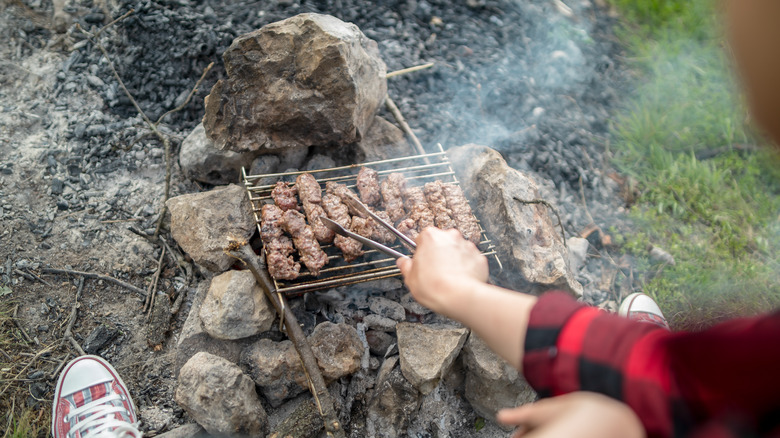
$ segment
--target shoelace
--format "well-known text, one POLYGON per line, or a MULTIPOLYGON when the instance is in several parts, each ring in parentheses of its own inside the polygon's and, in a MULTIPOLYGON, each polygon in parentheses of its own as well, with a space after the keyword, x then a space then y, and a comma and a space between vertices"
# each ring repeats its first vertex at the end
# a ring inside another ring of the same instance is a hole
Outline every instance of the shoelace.
POLYGON ((88 436, 96 438, 109 436, 116 437, 123 437, 132 436, 136 438, 140 438, 141 434, 137 427, 139 423, 131 423, 116 419, 114 414, 121 413, 130 416, 124 406, 114 406, 111 402, 123 399, 119 394, 113 394, 96 400, 75 409, 65 416, 65 422, 70 418, 77 418, 84 416, 84 420, 78 421, 74 428, 68 432, 68 438, 74 438, 77 432, 81 433, 82 438, 88 436))

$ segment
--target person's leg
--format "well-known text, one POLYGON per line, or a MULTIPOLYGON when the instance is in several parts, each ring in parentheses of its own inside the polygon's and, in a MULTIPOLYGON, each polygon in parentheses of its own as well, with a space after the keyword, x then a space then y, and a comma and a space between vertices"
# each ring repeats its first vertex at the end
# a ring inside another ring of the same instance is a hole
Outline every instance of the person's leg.
POLYGON ((54 438, 77 438, 107 436, 116 437, 131 437, 140 438, 142 435, 138 428, 139 424, 135 407, 127 388, 115 369, 105 360, 96 356, 81 356, 68 363, 61 373, 57 382, 52 410, 52 434, 54 438))
POLYGON ((620 315, 636 321, 643 322, 652 323, 669 330, 670 328, 661 310, 655 301, 650 297, 643 293, 633 293, 624 299, 619 308, 618 313, 620 315))

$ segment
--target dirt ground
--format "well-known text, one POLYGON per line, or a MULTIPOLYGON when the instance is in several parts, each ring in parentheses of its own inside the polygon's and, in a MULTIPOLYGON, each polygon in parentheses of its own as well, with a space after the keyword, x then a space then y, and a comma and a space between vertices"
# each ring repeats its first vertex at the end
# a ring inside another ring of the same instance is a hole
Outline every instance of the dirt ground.
MULTIPOLYGON (((612 210, 613 187, 604 183, 600 139, 606 135, 608 112, 616 98, 614 83, 622 77, 612 60, 615 50, 606 13, 584 1, 576 4, 589 14, 580 22, 595 23, 596 33, 568 38, 586 49, 534 36, 534 14, 558 14, 550 2, 539 1, 514 9, 513 2, 490 1, 440 2, 390 2, 374 9, 369 2, 316 2, 276 1, 268 3, 222 2, 130 2, 3 0, 0 4, 0 112, 0 300, 5 338, 0 344, 0 412, 31 408, 45 425, 58 371, 64 363, 79 354, 65 335, 75 308, 71 337, 88 352, 109 359, 132 388, 148 437, 186 421, 183 411, 173 402, 173 358, 176 334, 186 316, 190 297, 200 277, 198 268, 165 254, 156 288, 183 305, 167 326, 147 322, 142 295, 110 281, 74 274, 46 273, 48 267, 110 276, 146 291, 154 280, 164 245, 130 230, 151 234, 156 230, 165 184, 165 156, 162 144, 153 137, 112 76, 107 61, 73 23, 92 32, 133 7, 137 17, 116 24, 101 36, 129 86, 153 120, 182 100, 209 61, 217 65, 188 107, 166 119, 160 128, 176 148, 202 115, 202 98, 221 75, 220 56, 234 36, 268 22, 310 10, 337 11, 341 19, 356 21, 369 37, 377 39, 390 70, 435 60, 445 66, 426 77, 402 78, 390 85, 391 93, 426 144, 438 139, 449 146, 468 143, 476 125, 488 128, 481 138, 503 150, 512 165, 550 177, 568 229, 584 227, 585 215, 572 206, 579 202, 578 188, 586 192, 593 215, 601 218, 612 210), (513 59, 528 67, 527 53, 544 60, 521 76, 504 64, 513 59), (503 41, 546 41, 509 52, 503 41), (517 79, 522 87, 504 82, 483 72, 494 70, 517 79), (483 90, 482 81, 502 83, 505 89, 484 87, 483 96, 467 90, 483 90), (462 122, 464 107, 483 116, 462 122), (161 343, 148 338, 148 332, 167 334, 161 343), (185 18, 163 26, 175 14, 185 18), (577 76, 587 65, 590 76, 577 76), (556 84, 534 81, 536 76, 556 84), (76 305, 80 281, 84 284, 76 305)), ((172 195, 207 189, 183 178, 174 161, 172 195)), ((176 245, 163 228, 161 238, 177 253, 176 245)))

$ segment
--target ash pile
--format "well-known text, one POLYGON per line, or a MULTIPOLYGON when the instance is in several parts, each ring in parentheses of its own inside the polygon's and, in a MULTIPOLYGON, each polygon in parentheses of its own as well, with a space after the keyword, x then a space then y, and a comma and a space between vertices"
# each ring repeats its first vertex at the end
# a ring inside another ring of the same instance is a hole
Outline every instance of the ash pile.
MULTIPOLYGON (((291 330, 280 325, 277 312, 255 276, 228 249, 233 242, 262 249, 258 234, 271 233, 270 213, 249 201, 248 189, 257 184, 276 185, 289 197, 274 200, 294 218, 303 217, 285 179, 298 174, 296 185, 311 227, 316 225, 310 210, 327 184, 312 177, 323 169, 346 165, 345 174, 357 172, 351 165, 367 160, 385 164, 391 172, 394 160, 417 152, 397 125, 378 115, 387 93, 386 67, 376 44, 355 26, 328 15, 301 14, 238 37, 224 53, 226 76, 214 84, 205 100, 205 116, 184 141, 179 156, 183 171, 191 178, 217 186, 212 190, 170 198, 171 235, 196 263, 210 272, 197 291, 176 347, 177 386, 175 400, 209 434, 320 436, 324 421, 309 392, 311 375, 288 336, 291 330), (224 184, 237 179, 242 168, 257 177, 239 184, 224 184), (320 153, 307 158, 310 147, 317 147, 320 153)), ((518 372, 489 350, 485 343, 456 322, 432 313, 415 302, 397 276, 310 293, 288 301, 325 382, 337 416, 338 428, 352 436, 508 436, 493 420, 496 410, 533 401, 536 397, 518 372)), ((502 238, 494 244, 507 272, 520 273, 527 288, 564 289, 581 296, 584 290, 573 274, 563 236, 546 205, 518 202, 540 198, 540 189, 533 177, 510 167, 498 151, 486 146, 470 144, 450 149, 446 155, 485 232, 502 238)), ((395 209, 387 206, 396 223, 414 216, 399 198, 395 209)), ((315 266, 303 255, 295 275, 304 263, 315 278, 327 259, 315 266)), ((518 279, 498 276, 492 279, 500 284, 518 279)), ((297 264, 289 250, 280 257, 297 264)), ((309 244, 319 246, 311 230, 309 244)), ((395 191, 410 196, 401 184, 395 191)), ((303 252, 295 233, 296 247, 303 252)))

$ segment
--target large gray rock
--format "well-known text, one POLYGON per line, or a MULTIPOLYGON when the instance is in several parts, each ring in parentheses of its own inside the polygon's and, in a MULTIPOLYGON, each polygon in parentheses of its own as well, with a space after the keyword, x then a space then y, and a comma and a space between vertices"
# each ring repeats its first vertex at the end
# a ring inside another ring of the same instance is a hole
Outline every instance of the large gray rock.
POLYGON ((376 42, 369 39, 355 26, 328 15, 305 13, 274 23, 236 38, 223 56, 228 77, 217 82, 206 99, 203 123, 208 135, 220 149, 239 151, 269 150, 304 146, 355 143, 365 136, 377 110, 386 95, 386 67, 380 58, 376 42))
POLYGON ((206 192, 182 195, 169 199, 166 204, 171 213, 171 234, 183 250, 189 254, 195 262, 214 272, 226 271, 236 260, 225 253, 224 249, 232 239, 240 241, 247 241, 256 230, 250 202, 244 188, 238 185, 222 186, 206 192))
POLYGON ((473 203, 478 215, 489 234, 493 236, 504 263, 521 272, 526 281, 549 288, 560 288, 582 295, 583 288, 571 273, 568 263, 568 255, 559 227, 555 225, 549 208, 540 204, 523 204, 516 199, 528 201, 540 199, 539 191, 533 179, 508 165, 498 152, 485 146, 467 145, 448 150, 448 155, 459 178, 464 191, 473 203))
POLYGON ((222 357, 231 362, 237 362, 244 347, 243 343, 236 341, 219 340, 211 337, 206 331, 200 318, 200 308, 209 287, 209 281, 203 281, 199 285, 189 313, 178 338, 175 356, 175 368, 177 373, 186 362, 198 352, 205 352, 222 357))
POLYGON ((398 368, 394 368, 383 380, 377 382, 377 386, 369 403, 366 421, 366 436, 374 438, 393 438, 406 436, 406 429, 411 419, 417 411, 420 405, 420 394, 410 382, 406 380, 398 368))
POLYGON ((448 372, 468 337, 468 329, 443 326, 433 326, 403 322, 396 325, 401 368, 403 375, 423 394, 428 394, 434 389, 443 375, 448 372))
POLYGON ((270 329, 275 318, 275 311, 270 304, 250 271, 239 271, 231 270, 214 277, 209 288, 200 310, 200 316, 206 330, 212 337, 219 339, 234 340, 256 335, 270 329))
POLYGON ((419 153, 413 149, 402 130, 390 122, 381 117, 377 116, 374 121, 365 137, 357 144, 357 148, 360 155, 358 161, 378 161, 393 158, 415 155, 419 153))
POLYGON ((179 153, 179 162, 183 172, 190 179, 214 185, 220 185, 238 182, 241 175, 241 167, 248 170, 259 153, 255 151, 239 152, 218 149, 213 142, 207 137, 202 124, 198 124, 195 128, 183 141, 179 153))
POLYGON ((186 410, 190 416, 210 434, 224 436, 244 435, 249 436, 259 436, 265 433, 267 422, 267 415, 256 393, 253 381, 243 373, 238 366, 220 357, 202 352, 192 357, 181 369, 175 394, 175 401, 186 410))
POLYGON ((535 401, 537 397, 535 393, 516 369, 492 351, 482 339, 472 333, 465 345, 461 356, 466 370, 465 397, 477 413, 484 418, 493 419, 499 409, 518 406, 535 401))
MULTIPOLYGON (((291 341, 274 342, 267 339, 261 339, 247 347, 241 354, 240 363, 247 367, 252 378, 259 387, 262 394, 272 406, 277 407, 287 400, 303 392, 308 388, 303 368, 298 354, 291 341)), ((359 369, 364 349, 356 330, 348 325, 325 322, 318 325, 307 339, 324 377, 327 383, 353 373, 359 369)))

